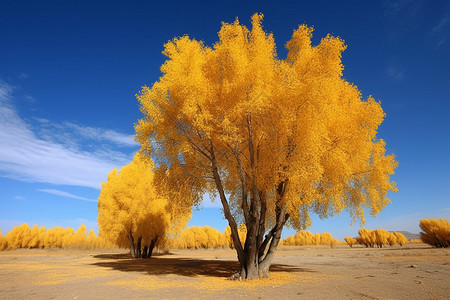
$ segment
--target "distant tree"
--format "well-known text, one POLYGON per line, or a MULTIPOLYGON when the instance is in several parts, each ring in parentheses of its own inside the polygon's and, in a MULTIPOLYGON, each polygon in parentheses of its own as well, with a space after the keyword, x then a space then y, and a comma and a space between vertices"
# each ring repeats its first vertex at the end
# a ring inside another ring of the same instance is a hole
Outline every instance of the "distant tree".
POLYGON ((28 248, 43 248, 44 244, 43 242, 45 234, 46 228, 44 227, 39 227, 36 225, 35 224, 31 230, 31 239, 28 246, 30 247, 28 248))
POLYGON ((395 235, 391 232, 389 232, 389 234, 387 238, 387 241, 390 246, 396 245, 394 244, 397 243, 397 239, 395 235))
POLYGON ((358 243, 367 247, 374 247, 376 240, 375 234, 372 230, 364 228, 360 228, 358 231, 359 236, 356 239, 358 243))
POLYGON ((315 245, 328 245, 332 247, 340 242, 332 237, 331 233, 325 232, 321 234, 318 233, 314 234, 309 231, 299 230, 295 235, 287 237, 287 238, 282 240, 282 245, 287 246, 292 246, 315 245))
POLYGON ((132 258, 143 258, 150 257, 155 246, 164 244, 166 240, 166 234, 180 225, 184 226, 190 218, 192 212, 191 207, 184 207, 179 204, 168 201, 167 194, 163 194, 162 189, 158 190, 154 184, 153 161, 137 153, 131 163, 125 166, 118 172, 115 168, 109 173, 107 182, 103 182, 98 202, 98 213, 99 235, 120 247, 129 247, 132 258))
POLYGON ((396 238, 396 242, 401 246, 402 246, 408 242, 408 240, 405 236, 405 235, 399 232, 395 232, 392 234, 394 234, 396 238))
POLYGON ((75 249, 108 249, 112 248, 112 244, 96 236, 92 228, 89 232, 89 236, 86 238, 86 227, 83 223, 76 233, 73 228, 69 227, 65 229, 59 226, 57 226, 46 231, 46 227, 39 227, 35 224, 31 230, 26 222, 13 228, 6 236, 2 236, 0 231, 0 250, 24 248, 52 248, 75 249))
POLYGON ((194 226, 184 228, 177 238, 174 239, 171 244, 170 243, 171 248, 184 249, 196 249, 201 248, 208 249, 222 247, 229 247, 225 234, 221 232, 214 228, 207 226, 194 226))
POLYGON ((2 233, 0 229, 0 251, 2 251, 6 249, 7 249, 8 245, 7 239, 4 235, 3 237, 2 233))
POLYGON ((368 208, 374 216, 391 201, 386 197, 389 190, 396 190, 393 182, 389 179, 397 165, 394 156, 385 154, 385 142, 375 135, 385 115, 380 104, 371 97, 364 101, 356 86, 346 81, 342 76, 341 54, 346 47, 341 39, 328 35, 316 46, 311 46, 312 28, 302 25, 295 31, 286 46, 288 50, 287 58, 283 60, 277 54, 273 35, 265 32, 262 26, 262 15, 254 14, 251 31, 236 20, 233 24, 222 23, 218 42, 211 48, 186 36, 174 39, 166 44, 164 53, 168 58, 161 67, 163 75, 150 88, 144 87, 138 96, 144 116, 136 127, 137 136, 147 155, 157 160, 159 168, 163 168, 175 184, 168 187, 175 190, 183 188, 191 195, 191 205, 195 205, 203 199, 203 194, 212 191, 218 194, 229 226, 241 268, 234 278, 250 279, 267 277, 283 227, 287 224, 299 230, 310 226, 309 212, 313 211, 323 217, 328 217, 347 209, 354 219, 364 220, 364 208, 368 208), (240 246, 238 223, 245 223, 247 230, 245 244, 240 246))
POLYGON ((351 247, 357 243, 356 239, 352 238, 354 237, 348 236, 344 238, 345 242, 351 247))
POLYGON ((87 239, 86 237, 87 233, 87 229, 85 225, 83 223, 73 235, 72 235, 68 244, 68 247, 73 248, 77 248, 82 249, 86 248, 87 239))
POLYGON ((7 239, 8 247, 9 249, 28 248, 29 243, 31 239, 31 231, 28 224, 24 223, 20 225, 15 227, 10 231, 6 234, 5 238, 7 239))
POLYGON ((420 224, 419 225, 423 232, 420 233, 421 239, 423 242, 433 246, 437 248, 445 248, 449 247, 450 243, 450 225, 448 221, 444 218, 436 219, 433 218, 429 219, 424 219, 420 220, 420 224))
POLYGON ((373 232, 375 233, 376 241, 376 245, 380 248, 384 247, 382 246, 388 244, 388 238, 390 234, 389 232, 384 229, 377 229, 373 232))
POLYGON ((408 243, 413 244, 420 244, 425 243, 420 239, 410 239, 408 242, 408 243))

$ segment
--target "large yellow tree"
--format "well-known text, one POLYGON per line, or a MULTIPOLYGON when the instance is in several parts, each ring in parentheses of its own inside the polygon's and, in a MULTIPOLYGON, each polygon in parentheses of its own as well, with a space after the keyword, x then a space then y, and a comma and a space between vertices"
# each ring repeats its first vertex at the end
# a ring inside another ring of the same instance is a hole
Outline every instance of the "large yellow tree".
POLYGON ((312 28, 302 24, 293 33, 292 38, 286 45, 288 52, 286 59, 280 59, 277 54, 273 35, 265 32, 262 27, 262 15, 254 14, 251 31, 236 20, 233 24, 222 23, 218 41, 211 48, 187 36, 176 38, 166 43, 164 53, 168 58, 161 67, 162 77, 150 87, 143 87, 138 97, 144 117, 136 126, 137 137, 148 155, 152 156, 174 184, 173 189, 183 188, 187 192, 195 205, 202 199, 202 193, 209 192, 220 197, 225 217, 229 224, 241 269, 235 277, 246 279, 266 277, 284 225, 300 229, 310 226, 309 212, 313 211, 323 217, 328 217, 347 209, 353 218, 364 221, 364 208, 374 216, 390 201, 386 196, 389 190, 397 190, 390 177, 397 165, 393 155, 385 155, 385 142, 375 135, 385 115, 379 103, 371 97, 363 101, 360 90, 342 77, 341 53, 346 47, 341 39, 328 35, 316 46, 311 46, 312 28), (246 224, 247 234, 243 247, 239 241, 238 224, 242 222, 246 224))
MULTIPOLYGON (((118 173, 115 168, 109 173, 107 182, 103 182, 98 202, 98 213, 99 235, 120 247, 129 247, 133 258, 143 258, 150 257, 155 246, 164 244, 167 234, 172 233, 184 226, 190 218, 192 212, 191 207, 168 201, 167 193, 154 184, 153 162, 137 152, 131 164, 124 166, 118 173)), ((164 184, 160 182, 160 186, 164 184)))

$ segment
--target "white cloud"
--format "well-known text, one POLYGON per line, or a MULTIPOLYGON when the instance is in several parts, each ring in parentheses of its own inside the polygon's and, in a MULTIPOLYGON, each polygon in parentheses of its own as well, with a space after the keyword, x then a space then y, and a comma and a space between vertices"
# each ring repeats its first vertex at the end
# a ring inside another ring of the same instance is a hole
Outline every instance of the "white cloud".
POLYGON ((63 197, 69 198, 86 201, 91 202, 97 202, 96 200, 90 199, 80 196, 75 195, 70 193, 59 190, 53 189, 38 189, 37 191, 55 195, 63 197))
MULTIPOLYGON (((29 123, 24 121, 18 114, 11 103, 13 88, 1 80, 0 83, 0 176, 28 182, 40 182, 53 184, 89 187, 99 189, 101 182, 106 180, 108 173, 114 168, 119 168, 129 163, 132 159, 131 154, 122 152, 112 149, 112 146, 100 142, 113 141, 117 144, 130 146, 133 145, 125 140, 130 136, 117 133, 111 130, 88 128, 87 132, 93 132, 90 138, 94 140, 88 151, 81 149, 82 145, 73 132, 65 130, 68 126, 59 124, 59 131, 52 127, 43 134, 39 134, 29 123), (100 133, 104 133, 108 136, 98 141, 100 133)), ((83 131, 83 126, 77 125, 78 131, 83 131)))
POLYGON ((404 72, 396 68, 391 66, 386 69, 386 73, 391 77, 397 80, 401 80, 405 77, 404 72))
POLYGON ((440 47, 442 45, 447 41, 448 37, 448 32, 449 32, 448 28, 450 25, 450 13, 447 12, 439 21, 436 26, 433 27, 431 31, 431 35, 433 38, 437 40, 436 45, 436 47, 440 47))
POLYGON ((29 75, 27 73, 23 72, 19 74, 18 78, 21 79, 25 79, 29 77, 29 75))
POLYGON ((434 27, 433 27, 432 31, 436 33, 436 32, 440 32, 450 21, 450 15, 445 15, 445 16, 441 18, 438 24, 434 27))
POLYGON ((25 95, 24 98, 28 103, 36 103, 37 101, 37 99, 29 95, 25 95))
POLYGON ((5 105, 6 105, 6 101, 7 102, 11 99, 12 95, 13 87, 4 82, 0 80, 0 104, 5 105))
POLYGON ((88 139, 96 140, 101 141, 107 141, 115 143, 121 146, 125 146, 132 147, 136 146, 137 144, 133 139, 133 135, 127 135, 116 132, 112 130, 82 126, 73 123, 67 122, 63 124, 69 129, 71 129, 82 137, 88 139))

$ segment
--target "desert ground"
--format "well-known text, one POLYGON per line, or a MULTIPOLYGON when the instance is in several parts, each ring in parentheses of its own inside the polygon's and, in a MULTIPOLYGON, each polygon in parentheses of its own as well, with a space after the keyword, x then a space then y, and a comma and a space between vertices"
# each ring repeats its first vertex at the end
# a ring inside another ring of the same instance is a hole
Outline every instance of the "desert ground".
POLYGON ((200 250, 175 250, 154 255, 151 259, 141 260, 131 260, 124 250, 110 251, 38 250, 17 250, 0 252, 0 299, 174 299, 236 299, 240 298, 259 299, 450 299, 450 249, 437 249, 421 244, 376 249, 357 246, 353 248, 342 245, 332 248, 325 246, 279 247, 268 279, 252 281, 230 281, 225 279, 239 269, 234 250, 228 249, 200 250))

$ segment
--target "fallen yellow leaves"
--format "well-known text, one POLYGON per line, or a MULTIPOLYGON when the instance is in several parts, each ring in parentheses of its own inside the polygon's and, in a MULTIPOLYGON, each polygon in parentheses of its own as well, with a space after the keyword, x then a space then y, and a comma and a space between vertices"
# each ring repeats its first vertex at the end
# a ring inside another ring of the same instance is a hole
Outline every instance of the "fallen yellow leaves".
POLYGON ((152 276, 150 277, 146 275, 129 280, 115 281, 108 282, 108 285, 128 286, 134 289, 140 289, 153 290, 169 288, 188 288, 205 291, 205 290, 216 291, 227 290, 235 288, 251 290, 263 287, 279 287, 294 282, 298 283, 301 282, 312 284, 315 282, 319 283, 324 279, 330 277, 329 275, 309 275, 287 272, 273 272, 268 279, 233 281, 228 280, 223 277, 197 276, 195 277, 184 277, 175 275, 157 276, 152 276))

